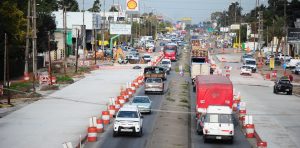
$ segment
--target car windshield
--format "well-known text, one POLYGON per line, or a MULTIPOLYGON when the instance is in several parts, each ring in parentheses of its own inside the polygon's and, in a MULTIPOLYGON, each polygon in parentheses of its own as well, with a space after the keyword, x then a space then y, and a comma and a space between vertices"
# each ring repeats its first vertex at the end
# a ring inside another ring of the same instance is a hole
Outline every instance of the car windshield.
POLYGON ((246 69, 251 69, 251 67, 249 66, 244 66, 241 68, 246 69))
POLYGON ((146 97, 135 97, 132 102, 135 103, 150 103, 149 99, 146 97))
POLYGON ((136 111, 119 111, 118 116, 116 117, 123 118, 138 118, 138 115, 136 111))
POLYGON ((144 55, 144 58, 150 58, 150 55, 144 55))
POLYGON ((256 65, 256 62, 251 60, 247 60, 246 63, 247 64, 252 65, 256 65))
POLYGON ((170 61, 162 61, 162 64, 170 64, 170 61))
POLYGON ((205 120, 205 122, 212 123, 232 123, 232 118, 231 114, 207 114, 205 120))
POLYGON ((163 81, 160 79, 150 79, 152 78, 148 79, 145 81, 148 83, 161 83, 163 81))

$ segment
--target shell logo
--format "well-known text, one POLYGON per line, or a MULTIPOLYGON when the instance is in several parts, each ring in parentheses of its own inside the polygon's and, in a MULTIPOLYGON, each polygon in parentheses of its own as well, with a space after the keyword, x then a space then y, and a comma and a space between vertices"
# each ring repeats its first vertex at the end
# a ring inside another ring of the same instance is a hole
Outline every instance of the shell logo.
POLYGON ((127 4, 128 9, 129 9, 133 10, 137 8, 137 2, 134 0, 129 0, 127 4))

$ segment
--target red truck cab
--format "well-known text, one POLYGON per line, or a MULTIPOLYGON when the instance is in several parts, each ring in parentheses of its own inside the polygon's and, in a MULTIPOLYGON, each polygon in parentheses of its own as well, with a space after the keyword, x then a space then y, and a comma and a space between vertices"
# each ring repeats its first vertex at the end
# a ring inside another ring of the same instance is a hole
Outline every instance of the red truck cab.
POLYGON ((164 51, 164 58, 166 59, 170 59, 172 61, 176 61, 177 59, 177 46, 175 45, 166 45, 164 48, 163 53, 164 51))
POLYGON ((212 75, 198 75, 195 82, 196 84, 196 111, 198 115, 203 114, 201 113, 206 113, 206 110, 209 105, 223 105, 228 106, 232 109, 233 99, 233 87, 232 83, 230 79, 224 76, 212 75))

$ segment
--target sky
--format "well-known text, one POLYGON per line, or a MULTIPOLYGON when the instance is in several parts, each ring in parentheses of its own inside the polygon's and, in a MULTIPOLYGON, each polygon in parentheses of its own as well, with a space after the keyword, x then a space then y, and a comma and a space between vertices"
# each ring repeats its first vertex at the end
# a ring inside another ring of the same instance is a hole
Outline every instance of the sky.
MULTIPOLYGON (((221 11, 228 10, 229 4, 236 1, 240 2, 243 9, 243 13, 247 13, 255 7, 256 0, 139 0, 140 10, 141 13, 148 12, 152 12, 157 13, 166 17, 171 18, 174 22, 178 20, 183 17, 192 17, 192 23, 198 23, 201 21, 206 21, 210 19, 210 14, 217 11, 221 11)), ((107 11, 112 3, 121 4, 123 9, 125 9, 126 0, 105 0, 106 9, 107 11)), ((77 0, 79 4, 81 10, 83 5, 83 1, 84 1, 84 5, 85 9, 91 8, 93 4, 94 0, 84 0, 77 0)), ((260 4, 267 4, 267 0, 260 0, 260 4)), ((99 0, 102 2, 104 0, 99 0)))

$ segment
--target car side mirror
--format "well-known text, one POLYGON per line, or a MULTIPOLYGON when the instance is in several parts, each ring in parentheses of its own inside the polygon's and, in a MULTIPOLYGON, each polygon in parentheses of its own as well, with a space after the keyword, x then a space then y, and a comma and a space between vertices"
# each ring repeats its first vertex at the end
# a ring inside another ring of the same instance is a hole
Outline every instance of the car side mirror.
POLYGON ((144 118, 142 114, 140 117, 140 118, 144 118))

